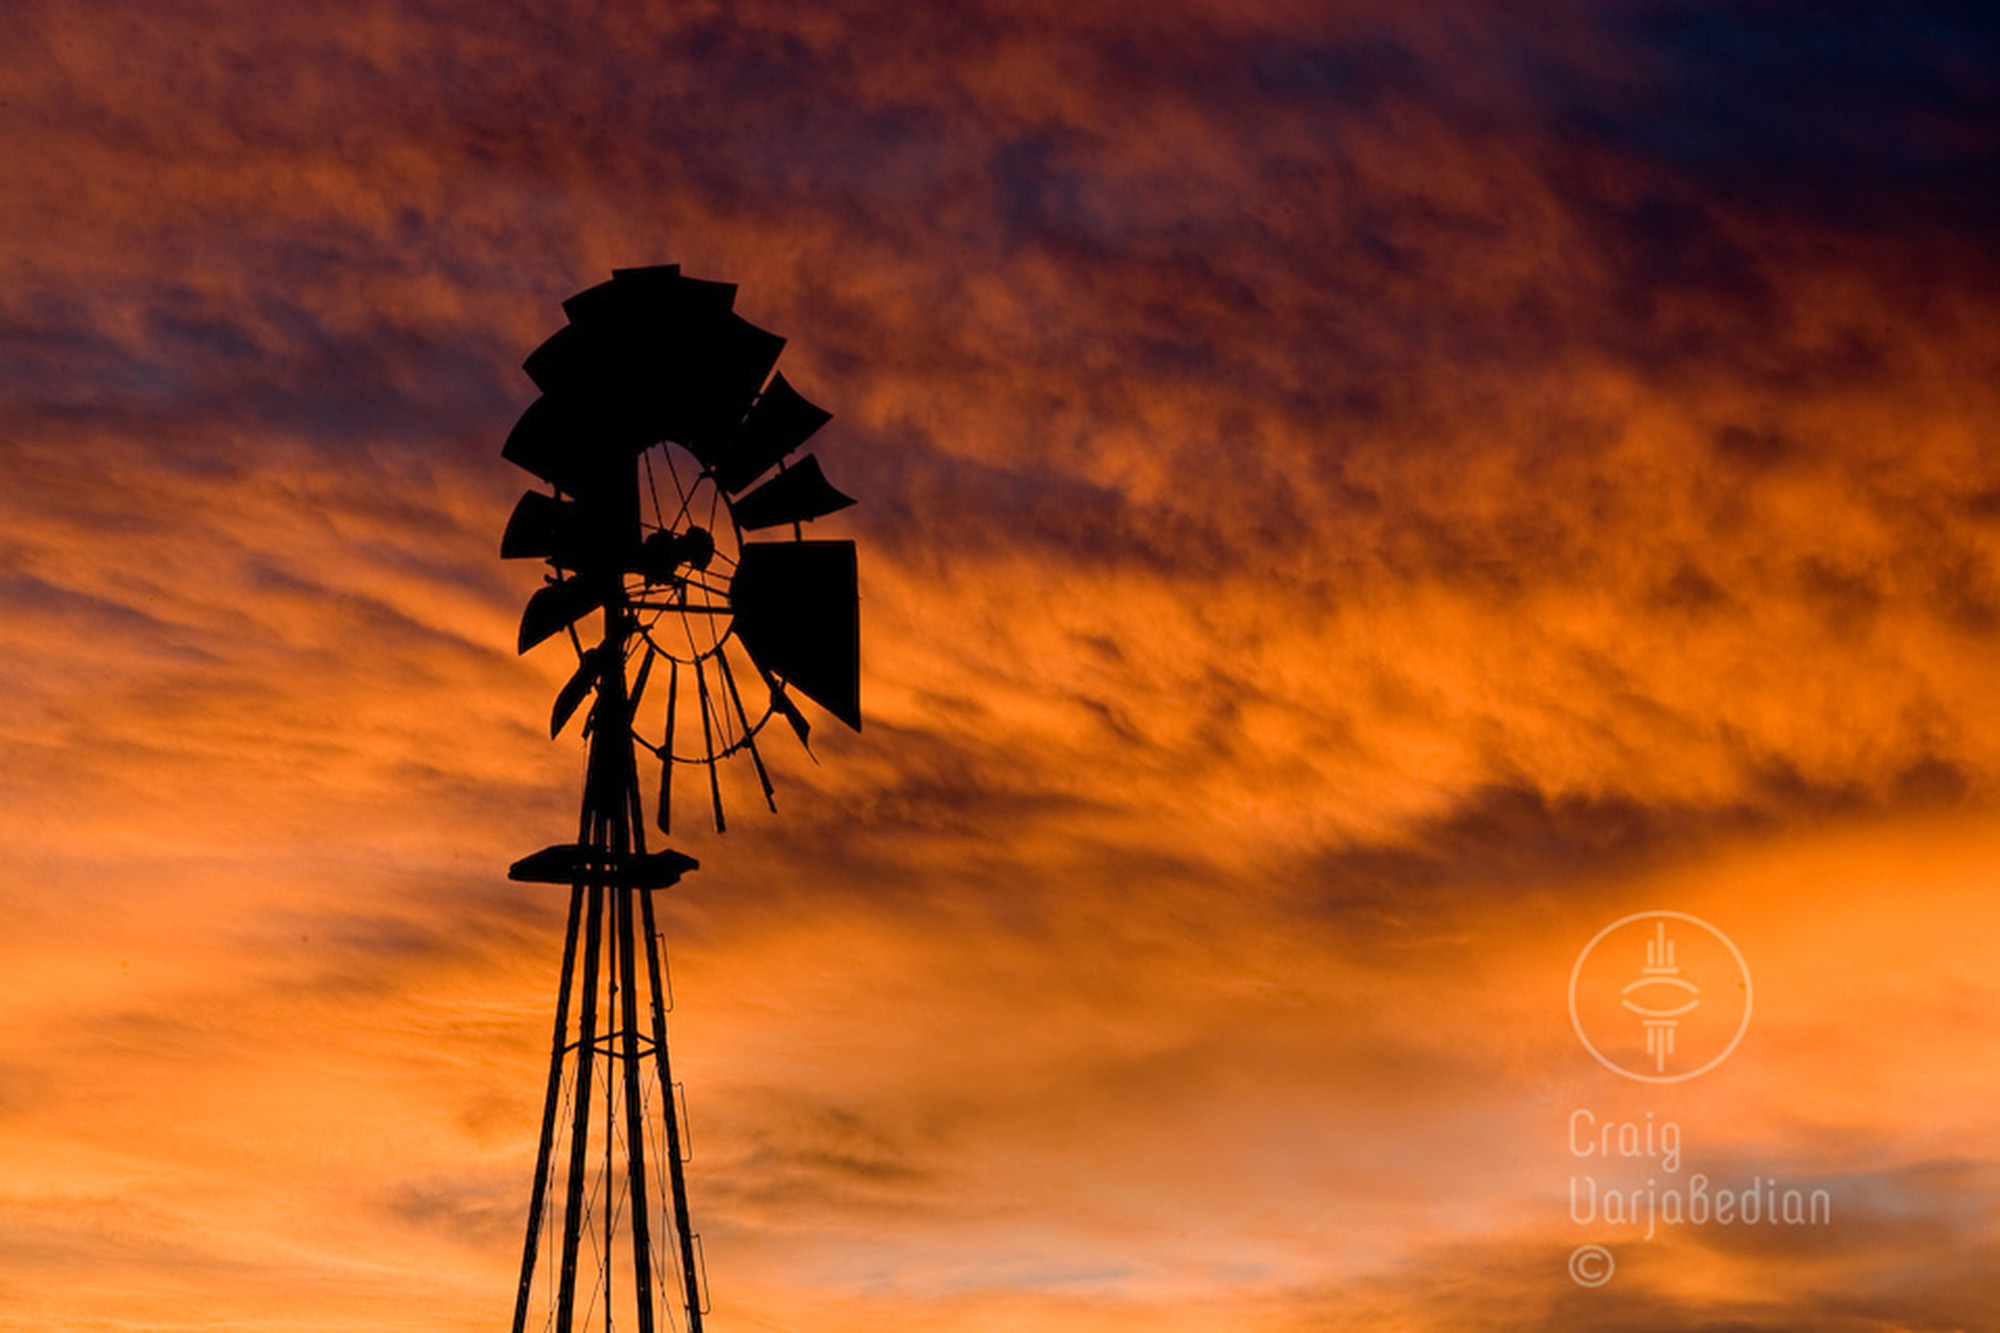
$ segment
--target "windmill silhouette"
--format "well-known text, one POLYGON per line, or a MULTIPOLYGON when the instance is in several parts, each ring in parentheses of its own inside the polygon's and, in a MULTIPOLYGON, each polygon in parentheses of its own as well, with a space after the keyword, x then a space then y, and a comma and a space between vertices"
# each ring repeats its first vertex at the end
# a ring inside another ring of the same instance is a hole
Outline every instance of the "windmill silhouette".
POLYGON ((519 651, 565 636, 578 662, 551 709, 552 739, 581 711, 587 756, 577 838, 516 861, 510 878, 571 888, 548 1078, 512 1330, 581 1328, 700 1329, 706 1308, 700 1240, 689 1224, 686 1115, 671 1074, 665 1016, 671 1005, 653 896, 698 866, 674 849, 647 850, 640 752, 658 769, 653 823, 671 833, 675 767, 702 769, 714 828, 726 828, 720 765, 747 755, 767 806, 776 803, 758 740, 778 717, 806 744, 811 730, 795 694, 859 730, 858 599, 854 543, 804 539, 803 524, 851 504, 798 449, 830 418, 773 371, 784 342, 733 313, 734 285, 690 279, 668 266, 624 270, 563 303, 568 320, 523 366, 542 392, 511 432, 502 455, 550 485, 519 500, 501 541, 503 557, 543 559, 553 568, 521 618, 519 651), (602 617, 594 644, 578 627, 602 617))

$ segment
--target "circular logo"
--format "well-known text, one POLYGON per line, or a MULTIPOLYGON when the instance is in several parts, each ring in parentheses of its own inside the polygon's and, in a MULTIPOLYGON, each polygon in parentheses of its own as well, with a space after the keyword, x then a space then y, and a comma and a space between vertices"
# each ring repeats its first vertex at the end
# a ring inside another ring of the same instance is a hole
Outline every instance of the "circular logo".
POLYGON ((1601 1287, 1611 1279, 1615 1270, 1614 1258, 1608 1249, 1600 1245, 1589 1244, 1578 1247, 1571 1254, 1567 1263, 1572 1280, 1580 1286, 1591 1288, 1601 1287))
POLYGON ((1721 1064, 1734 1050, 1749 1026, 1753 992, 1746 963, 1735 945, 1715 926, 1686 913, 1661 910, 1631 914, 1604 928, 1581 950, 1570 975, 1568 999, 1573 1028, 1586 1049, 1604 1066, 1625 1077, 1647 1083, 1672 1083, 1694 1078, 1721 1064))

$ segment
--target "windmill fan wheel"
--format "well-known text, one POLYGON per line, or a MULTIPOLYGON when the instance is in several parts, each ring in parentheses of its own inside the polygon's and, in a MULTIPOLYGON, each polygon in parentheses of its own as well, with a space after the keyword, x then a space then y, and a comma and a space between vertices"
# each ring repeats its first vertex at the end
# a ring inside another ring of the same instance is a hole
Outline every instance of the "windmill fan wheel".
POLYGON ((550 486, 521 496, 501 540, 503 557, 544 559, 552 571, 527 604, 520 627, 519 651, 565 635, 577 655, 577 668, 551 710, 552 737, 589 701, 586 735, 616 724, 659 762, 658 826, 670 832, 675 767, 703 768, 715 827, 726 828, 718 766, 731 756, 748 755, 766 803, 775 808, 772 784, 757 745, 777 717, 805 744, 811 729, 798 697, 859 730, 858 593, 854 543, 804 538, 803 525, 855 503, 828 482, 817 459, 798 451, 831 418, 773 370, 785 342, 734 313, 735 286, 683 277, 676 265, 625 270, 562 303, 569 321, 528 357, 524 367, 542 393, 514 426, 502 454, 550 486), (577 625, 601 611, 604 631, 590 646, 577 625))

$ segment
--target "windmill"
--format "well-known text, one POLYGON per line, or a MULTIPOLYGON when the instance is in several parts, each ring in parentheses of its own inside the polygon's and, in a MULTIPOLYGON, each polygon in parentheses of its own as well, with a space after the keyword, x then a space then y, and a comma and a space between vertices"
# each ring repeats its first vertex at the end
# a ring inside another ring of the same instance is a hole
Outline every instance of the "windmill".
POLYGON ((552 569, 524 608, 518 651, 566 638, 578 664, 551 709, 552 739, 581 713, 587 756, 577 838, 516 861, 510 878, 571 888, 548 1078, 512 1330, 597 1328, 701 1330, 704 1309, 701 1249, 688 1217, 686 1116, 670 1072, 665 1014, 671 1006, 653 897, 698 865, 674 849, 648 850, 645 785, 654 786, 650 823, 671 834, 676 768, 693 769, 716 831, 725 829, 722 761, 746 756, 766 804, 775 809, 774 788, 759 747, 774 719, 809 743, 801 697, 858 731, 858 600, 854 543, 805 539, 802 525, 851 504, 799 448, 830 418, 773 371, 784 342, 733 313, 734 285, 691 279, 665 266, 625 270, 562 303, 568 319, 523 365, 541 392, 509 435, 502 455, 549 485, 520 499, 502 536, 502 556, 544 560, 552 569))

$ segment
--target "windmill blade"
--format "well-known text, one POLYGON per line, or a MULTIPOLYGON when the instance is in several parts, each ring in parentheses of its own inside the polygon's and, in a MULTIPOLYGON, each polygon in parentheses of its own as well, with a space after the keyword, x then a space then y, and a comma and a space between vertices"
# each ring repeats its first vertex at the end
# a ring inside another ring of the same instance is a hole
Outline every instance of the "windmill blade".
POLYGON ((774 787, 756 745, 756 725, 752 722, 744 705, 725 651, 717 651, 715 658, 741 730, 741 744, 748 751, 769 809, 776 812, 774 787))
POLYGON ((731 507, 740 530, 755 530, 808 521, 853 505, 855 500, 834 488, 825 478, 817 458, 809 456, 798 465, 780 472, 769 481, 743 497, 731 507))
POLYGON ((554 739, 596 685, 599 677, 600 649, 594 648, 584 653, 576 671, 558 694, 552 710, 549 735, 554 739))
POLYGON ((649 642, 645 647, 640 666, 628 694, 629 706, 636 712, 643 698, 658 653, 649 642))
POLYGON ((852 729, 860 731, 858 585, 854 544, 851 540, 744 544, 730 589, 734 631, 753 661, 826 709, 852 729))
POLYGON ((688 411, 682 434, 674 436, 707 466, 717 463, 772 371, 786 340, 761 329, 732 313, 708 328, 700 339, 690 339, 677 375, 688 411))
POLYGON ((576 566, 559 558, 573 547, 576 540, 577 519, 575 503, 538 491, 530 491, 522 495, 511 515, 502 538, 500 553, 503 558, 552 558, 572 569, 576 566))
POLYGON ((680 663, 669 656, 669 684, 664 737, 658 751, 662 764, 656 818, 657 826, 663 834, 671 835, 671 792, 680 663))
POLYGON ((697 659, 693 665, 700 707, 704 753, 711 758, 705 765, 710 784, 715 832, 724 833, 727 828, 722 804, 718 771, 713 759, 716 754, 715 730, 717 721, 701 660, 697 659))
POLYGON ((605 483, 584 500, 568 500, 535 491, 526 492, 517 503, 501 540, 502 558, 545 558, 560 569, 598 573, 618 567, 622 553, 618 548, 620 506, 626 497, 625 489, 605 483))
POLYGON ((545 395, 590 398, 600 389, 606 364, 622 359, 620 349, 600 331, 608 326, 570 323, 556 330, 525 359, 522 367, 545 395))
POLYGON ((731 313, 736 285, 684 278, 676 265, 614 270, 613 279, 571 297, 562 304, 573 325, 585 326, 608 341, 636 340, 657 346, 683 323, 707 325, 731 313))
POLYGON ((566 324, 547 339, 522 364, 554 409, 551 436, 543 448, 567 456, 578 451, 634 454, 659 437, 649 429, 650 418, 658 411, 647 391, 649 381, 648 368, 661 361, 660 331, 642 329, 621 311, 608 310, 589 322, 566 324))
POLYGON ((636 295, 646 296, 654 289, 682 280, 678 264, 614 270, 613 279, 596 285, 563 301, 561 306, 573 324, 613 315, 636 295))
POLYGON ((678 319, 690 313, 700 315, 719 315, 730 312, 738 289, 736 284, 689 278, 681 275, 678 264, 617 269, 613 271, 613 286, 667 316, 678 319))
POLYGON ((645 417, 613 395, 586 401, 577 397, 546 394, 530 404, 508 436, 501 456, 571 495, 582 495, 603 487, 607 479, 659 436, 651 433, 645 417))
POLYGON ((562 302, 562 307, 571 324, 579 324, 591 321, 593 317, 602 318, 614 312, 620 301, 619 292, 612 281, 607 280, 574 295, 562 302))
POLYGON ((649 369, 669 358, 690 329, 714 323, 715 315, 690 319, 685 312, 659 309, 659 302, 646 300, 641 294, 619 289, 614 281, 610 294, 597 300, 589 318, 564 325, 542 343, 523 363, 523 368, 546 395, 573 401, 598 402, 611 398, 624 404, 651 379, 649 369))
POLYGON ((605 596, 602 584, 595 580, 587 581, 577 578, 565 578, 546 584, 532 595, 524 611, 519 631, 517 651, 522 653, 573 624, 578 619, 603 605, 605 596))
POLYGON ((715 483, 731 495, 742 490, 773 465, 800 446, 831 419, 831 414, 802 397, 781 374, 775 375, 734 434, 726 452, 714 466, 715 483))
POLYGON ((672 431, 675 401, 683 389, 677 369, 686 358, 686 347, 711 320, 679 321, 664 319, 614 292, 619 299, 602 301, 587 322, 569 323, 548 338, 524 363, 524 368, 549 400, 559 405, 560 422, 548 449, 593 456, 607 452, 627 459, 672 431))
POLYGON ((575 491, 571 482, 576 469, 568 445, 573 434, 558 402, 544 395, 531 403, 511 431, 502 449, 502 457, 561 489, 575 491))

